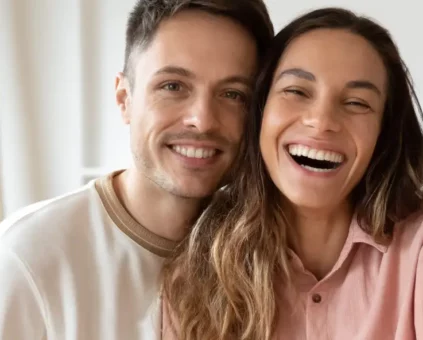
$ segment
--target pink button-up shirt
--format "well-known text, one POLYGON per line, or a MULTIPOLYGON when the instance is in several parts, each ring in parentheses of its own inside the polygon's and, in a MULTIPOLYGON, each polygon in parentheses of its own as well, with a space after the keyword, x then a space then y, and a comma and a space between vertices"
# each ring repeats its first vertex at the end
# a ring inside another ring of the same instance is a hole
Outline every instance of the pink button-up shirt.
POLYGON ((353 221, 346 241, 339 258, 331 272, 323 279, 319 281, 309 272, 305 270, 299 258, 294 253, 292 263, 295 273, 295 284, 299 291, 298 304, 293 310, 284 310, 281 303, 282 313, 279 319, 274 340, 349 340, 402 340, 423 339, 423 214, 412 217, 401 223, 396 225, 393 240, 388 246, 379 245, 353 221))
MULTIPOLYGON (((375 243, 371 236, 362 231, 355 220, 352 222, 348 236, 339 258, 331 272, 323 279, 319 281, 309 272, 305 270, 299 258, 293 253, 292 265, 295 271, 295 283, 299 291, 298 304, 294 310, 286 310, 286 304, 281 302, 282 314, 278 320, 276 331, 273 340, 406 340, 423 339, 423 214, 414 216, 395 226, 394 238, 388 247, 375 243)), ((175 340, 176 338, 168 328, 168 316, 165 308, 163 324, 165 330, 162 339, 175 340)))

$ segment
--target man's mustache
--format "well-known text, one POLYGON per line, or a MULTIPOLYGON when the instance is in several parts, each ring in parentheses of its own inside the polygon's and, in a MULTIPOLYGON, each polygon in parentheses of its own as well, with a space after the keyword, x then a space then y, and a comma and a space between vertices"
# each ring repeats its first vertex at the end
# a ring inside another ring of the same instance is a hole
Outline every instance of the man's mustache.
POLYGON ((197 133, 190 131, 185 131, 177 133, 169 133, 164 135, 162 139, 165 144, 170 144, 175 143, 181 140, 189 140, 199 142, 211 142, 220 146, 226 147, 231 146, 235 143, 234 142, 225 137, 220 134, 215 132, 201 133, 197 133))

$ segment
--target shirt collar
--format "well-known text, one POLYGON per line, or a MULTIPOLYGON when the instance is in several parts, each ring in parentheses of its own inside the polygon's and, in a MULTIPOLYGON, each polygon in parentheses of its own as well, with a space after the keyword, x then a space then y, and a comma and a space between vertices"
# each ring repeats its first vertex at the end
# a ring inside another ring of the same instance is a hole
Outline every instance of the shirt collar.
POLYGON ((351 223, 350 228, 349 237, 348 235, 347 241, 347 243, 349 238, 352 244, 356 244, 363 243, 371 246, 376 249, 382 253, 386 253, 388 249, 389 246, 387 244, 383 244, 377 243, 374 239, 372 235, 370 235, 361 228, 358 221, 356 216, 354 216, 351 223))
MULTIPOLYGON (((386 253, 388 249, 389 245, 377 243, 374 239, 373 236, 364 231, 360 226, 356 215, 354 215, 351 222, 347 238, 344 245, 343 249, 341 252, 341 257, 344 252, 349 252, 353 244, 366 244, 376 249, 382 253, 386 253)), ((288 248, 287 252, 290 259, 298 257, 292 249, 288 248)))

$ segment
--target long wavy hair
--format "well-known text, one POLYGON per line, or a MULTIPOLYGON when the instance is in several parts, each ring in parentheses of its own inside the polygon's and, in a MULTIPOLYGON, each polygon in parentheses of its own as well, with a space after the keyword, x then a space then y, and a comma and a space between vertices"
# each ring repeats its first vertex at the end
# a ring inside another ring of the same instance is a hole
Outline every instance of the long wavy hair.
POLYGON ((363 37, 377 50, 387 70, 389 86, 381 132, 370 164, 364 176, 350 195, 357 213, 361 227, 378 241, 388 241, 392 235, 395 223, 418 211, 422 206, 423 138, 419 122, 422 114, 408 71, 388 31, 370 19, 355 14, 347 10, 336 8, 326 8, 310 12, 294 20, 276 36, 268 53, 261 73, 258 78, 256 95, 245 133, 246 152, 242 160, 242 167, 233 183, 217 193, 187 237, 176 250, 175 256, 168 260, 164 268, 164 296, 171 311, 179 339, 188 340, 266 340, 271 338, 276 315, 284 312, 284 306, 276 304, 275 280, 287 288, 291 285, 291 271, 287 252, 288 236, 290 226, 281 209, 281 194, 269 178, 259 151, 259 137, 262 113, 279 59, 292 40, 310 31, 323 28, 347 30, 363 37))

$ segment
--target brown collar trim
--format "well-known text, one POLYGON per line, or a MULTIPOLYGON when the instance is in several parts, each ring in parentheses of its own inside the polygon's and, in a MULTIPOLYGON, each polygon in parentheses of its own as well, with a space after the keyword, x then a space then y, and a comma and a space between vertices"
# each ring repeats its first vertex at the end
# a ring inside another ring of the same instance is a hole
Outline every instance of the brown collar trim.
POLYGON ((97 191, 108 214, 118 228, 134 241, 144 248, 161 257, 167 257, 172 254, 178 242, 176 242, 166 239, 155 234, 141 225, 132 217, 119 200, 113 186, 113 178, 123 172, 123 170, 119 170, 96 180, 95 185, 97 191))

